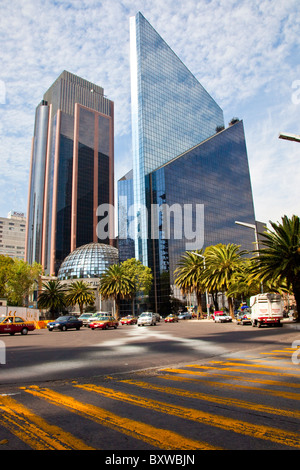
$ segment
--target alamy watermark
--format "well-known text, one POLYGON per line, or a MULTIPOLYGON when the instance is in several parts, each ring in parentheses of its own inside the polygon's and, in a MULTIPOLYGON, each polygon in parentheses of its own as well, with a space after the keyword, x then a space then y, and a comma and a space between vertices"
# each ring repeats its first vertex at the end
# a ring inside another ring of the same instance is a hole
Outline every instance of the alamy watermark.
POLYGON ((6 89, 5 82, 2 80, 0 80, 0 105, 6 103, 6 89))
POLYGON ((4 342, 0 340, 0 365, 2 364, 6 364, 6 347, 4 342))
POLYGON ((298 348, 293 352, 292 357, 292 363, 297 365, 300 364, 300 340, 294 340, 292 344, 292 348, 298 348))
POLYGON ((292 93, 292 98, 291 96, 292 103, 297 105, 300 104, 300 80, 294 80, 292 84, 292 88, 295 89, 295 92, 292 93))
MULTIPOLYGON (((185 246, 187 250, 201 249, 204 244, 204 204, 151 204, 150 207, 133 205, 127 207, 127 197, 122 195, 119 199, 119 239, 152 239, 156 240, 160 239, 167 240, 171 239, 178 240, 185 240, 185 246)), ((115 214, 115 206, 108 204, 102 204, 97 209, 96 215, 100 218, 96 228, 97 237, 101 240, 109 238, 109 225, 111 220, 114 220, 115 214)))

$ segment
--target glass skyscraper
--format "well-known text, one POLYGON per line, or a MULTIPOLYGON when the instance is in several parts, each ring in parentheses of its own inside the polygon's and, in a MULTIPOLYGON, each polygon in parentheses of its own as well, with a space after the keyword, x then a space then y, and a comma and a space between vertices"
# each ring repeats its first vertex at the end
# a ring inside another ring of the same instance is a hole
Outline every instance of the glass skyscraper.
POLYGON ((130 49, 131 71, 132 126, 134 203, 138 216, 136 220, 136 256, 142 263, 147 265, 147 223, 144 208, 146 204, 145 176, 158 167, 188 149, 214 134, 217 126, 224 126, 223 114, 222 110, 188 69, 143 16, 140 12, 134 17, 130 18, 130 49))
POLYGON ((149 192, 147 199, 151 204, 148 209, 148 223, 152 228, 152 236, 148 241, 148 260, 153 272, 156 287, 153 293, 153 303, 159 312, 168 307, 168 302, 171 295, 180 296, 174 285, 174 271, 181 255, 187 250, 205 249, 209 245, 234 243, 249 251, 255 249, 253 231, 235 224, 235 221, 255 224, 255 218, 243 122, 238 122, 185 152, 166 164, 155 170, 147 176, 149 192), (163 204, 171 210, 167 212, 163 210, 163 204), (153 208, 156 203, 158 210, 154 213, 153 208), (157 233, 154 235, 153 226, 157 227, 157 233))
POLYGON ((255 240, 254 231, 236 224, 235 221, 255 224, 254 209, 243 122, 238 120, 225 129, 222 110, 142 15, 138 14, 130 19, 131 49, 132 140, 133 144, 133 170, 118 181, 119 217, 119 257, 121 261, 134 256, 152 269, 154 277, 152 299, 152 309, 161 313, 169 313, 171 297, 182 300, 181 293, 174 287, 174 271, 181 255, 187 250, 191 251, 220 243, 236 243, 244 249, 253 250, 255 240))
MULTIPOLYGON (((104 96, 103 88, 68 72, 64 71, 44 95, 43 99, 36 109, 35 126, 32 146, 26 236, 26 260, 30 263, 37 262, 41 264, 47 274, 57 274, 60 265, 67 255, 77 247, 92 242, 97 242, 97 225, 99 221, 97 209, 101 204, 114 204, 114 103, 104 96)), ((102 243, 111 243, 114 236, 113 218, 110 218, 109 232, 106 240, 101 240, 102 243)))

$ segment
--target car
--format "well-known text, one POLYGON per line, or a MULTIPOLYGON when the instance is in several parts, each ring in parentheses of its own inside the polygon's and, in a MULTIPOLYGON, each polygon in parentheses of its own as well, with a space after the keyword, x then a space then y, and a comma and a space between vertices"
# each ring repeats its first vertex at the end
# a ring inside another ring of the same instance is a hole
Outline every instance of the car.
POLYGON ((35 329, 35 323, 30 321, 28 321, 21 317, 17 316, 5 316, 7 317, 2 317, 0 320, 0 333, 3 334, 7 333, 8 334, 13 335, 16 333, 22 333, 20 334, 25 335, 30 331, 36 330, 35 329))
POLYGON ((121 318, 120 323, 123 325, 129 325, 136 324, 137 322, 137 318, 132 316, 133 315, 129 315, 125 317, 123 317, 121 318))
POLYGON ((117 320, 112 316, 100 315, 92 321, 89 325, 89 328, 93 330, 96 329, 100 329, 117 328, 119 324, 118 320, 117 320))
POLYGON ((160 322, 161 318, 160 314, 159 313, 155 313, 154 311, 153 315, 155 316, 157 322, 160 322))
POLYGON ((88 326, 89 319, 92 317, 93 313, 85 313, 81 315, 80 315, 78 319, 82 321, 83 322, 83 326, 86 327, 88 326))
POLYGON ((232 320, 231 316, 222 311, 218 312, 215 312, 214 319, 215 322, 231 322, 232 320))
POLYGON ((138 326, 151 325, 156 325, 156 315, 153 314, 155 313, 149 312, 144 312, 139 316, 137 324, 138 326))
POLYGON ((62 330, 60 331, 65 331, 69 329, 74 329, 79 330, 83 325, 83 324, 82 320, 79 320, 76 316, 68 315, 64 316, 59 316, 56 320, 47 323, 47 327, 49 331, 53 331, 55 329, 62 330))
POLYGON ((191 314, 187 312, 183 312, 178 315, 178 319, 184 319, 182 320, 188 319, 192 319, 192 314, 191 314))
POLYGON ((241 325, 247 324, 251 324, 251 313, 250 309, 243 309, 240 311, 238 311, 236 318, 237 325, 238 324, 243 324, 241 325))
POLYGON ((94 321, 100 316, 102 317, 104 316, 108 317, 113 315, 112 314, 108 312, 104 312, 98 311, 100 312, 93 313, 87 321, 87 325, 88 327, 90 323, 94 321))
POLYGON ((178 322, 178 316, 173 314, 171 314, 167 316, 164 321, 167 322, 178 322))

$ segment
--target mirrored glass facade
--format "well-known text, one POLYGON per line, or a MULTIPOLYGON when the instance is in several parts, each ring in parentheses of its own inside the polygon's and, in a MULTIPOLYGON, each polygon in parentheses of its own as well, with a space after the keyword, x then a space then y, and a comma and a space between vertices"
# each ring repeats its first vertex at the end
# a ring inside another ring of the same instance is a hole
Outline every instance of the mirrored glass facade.
MULTIPOLYGON (((114 198, 114 104, 104 96, 102 88, 68 72, 64 71, 44 95, 42 103, 37 107, 32 153, 29 192, 27 237, 26 242, 26 260, 30 263, 35 261, 43 265, 46 274, 57 274, 59 267, 67 255, 77 247, 92 242, 97 242, 97 225, 99 221, 97 209, 100 204, 114 204, 114 198)), ((112 244, 114 236, 114 224, 109 224, 106 236, 101 242, 112 244)))
POLYGON ((132 132, 133 150, 133 177, 134 199, 139 216, 139 220, 136 226, 136 257, 147 265, 147 230, 146 217, 143 211, 146 201, 146 187, 145 176, 152 171, 181 153, 202 141, 215 133, 216 127, 224 125, 223 114, 222 110, 188 69, 143 16, 140 12, 130 19, 131 65, 132 132))
POLYGON ((58 272, 58 279, 61 280, 86 278, 95 278, 100 276, 110 265, 118 263, 118 249, 110 245, 98 243, 90 243, 76 249, 65 258, 58 272))
POLYGON ((235 221, 255 224, 255 218, 243 123, 240 121, 182 154, 170 162, 151 173, 148 177, 149 195, 147 199, 161 207, 164 203, 174 210, 165 221, 166 213, 158 211, 156 224, 150 217, 151 208, 149 206, 149 226, 154 225, 158 227, 157 237, 148 240, 149 260, 149 265, 154 271, 156 290, 153 294, 153 303, 157 311, 161 312, 167 306, 171 295, 175 294, 173 274, 180 256, 187 250, 194 250, 221 243, 225 244, 234 243, 241 245, 242 249, 251 250, 255 249, 254 243, 255 239, 254 231, 235 224, 235 221), (189 218, 189 208, 193 209, 189 218), (200 210, 196 213, 196 204, 200 210))

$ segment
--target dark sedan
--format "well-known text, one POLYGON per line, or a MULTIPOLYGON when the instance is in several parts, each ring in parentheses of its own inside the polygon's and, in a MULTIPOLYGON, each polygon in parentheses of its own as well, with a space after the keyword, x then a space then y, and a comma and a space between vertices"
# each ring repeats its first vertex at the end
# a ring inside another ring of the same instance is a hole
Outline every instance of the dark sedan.
POLYGON ((53 331, 54 329, 58 329, 62 331, 65 331, 69 329, 74 329, 78 330, 83 326, 83 322, 76 317, 74 316, 63 316, 59 317, 55 320, 47 324, 47 327, 49 331, 53 331))

